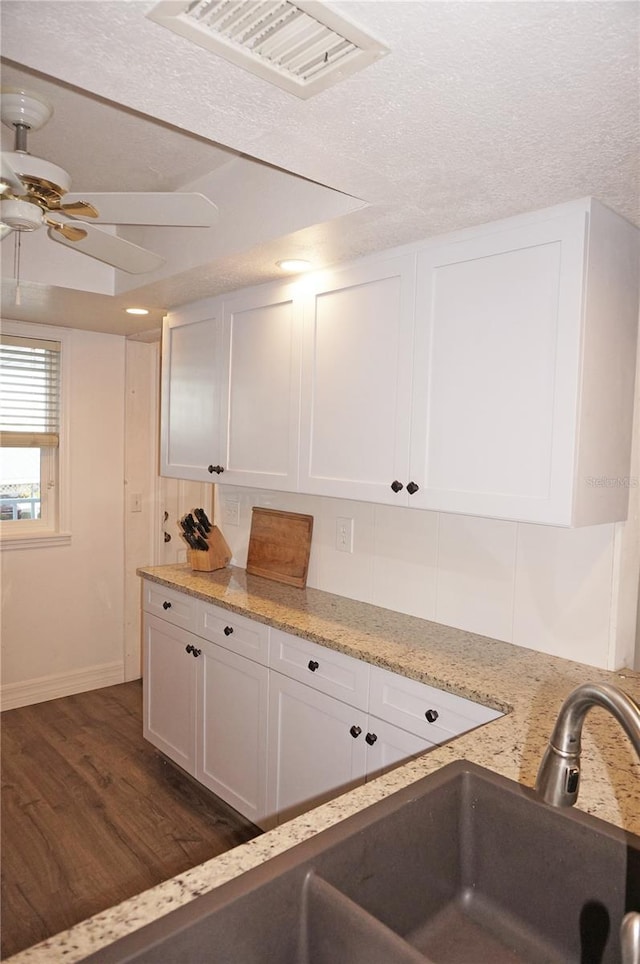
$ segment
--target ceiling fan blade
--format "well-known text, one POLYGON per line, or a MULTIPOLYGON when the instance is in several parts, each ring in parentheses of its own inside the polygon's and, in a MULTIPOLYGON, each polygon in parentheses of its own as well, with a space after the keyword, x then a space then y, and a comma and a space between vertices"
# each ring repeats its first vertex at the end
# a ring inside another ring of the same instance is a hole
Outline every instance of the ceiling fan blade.
POLYGON ((1 155, 0 178, 1 182, 8 187, 14 195, 20 196, 26 194, 26 188, 20 178, 11 165, 5 153, 1 155))
MULTIPOLYGON (((100 222, 106 224, 207 227, 214 223, 218 214, 216 205, 203 195, 198 193, 171 193, 167 192, 127 193, 110 193, 66 194, 64 200, 65 207, 83 200, 98 209, 100 222)), ((82 218, 87 215, 74 211, 74 216, 82 218)))
POLYGON ((99 217, 99 213, 95 207, 86 201, 65 202, 59 204, 57 209, 62 211, 72 217, 78 217, 96 219, 99 217))
POLYGON ((110 265, 133 274, 140 274, 154 271, 166 262, 164 258, 148 250, 102 230, 87 222, 82 222, 82 228, 78 228, 76 224, 67 222, 62 214, 52 213, 47 217, 50 224, 49 236, 60 243, 110 265), (58 225, 75 228, 86 235, 76 241, 63 234, 58 225))
POLYGON ((76 242, 87 238, 87 231, 70 223, 62 223, 55 221, 49 217, 45 217, 45 223, 56 232, 69 241, 76 242))

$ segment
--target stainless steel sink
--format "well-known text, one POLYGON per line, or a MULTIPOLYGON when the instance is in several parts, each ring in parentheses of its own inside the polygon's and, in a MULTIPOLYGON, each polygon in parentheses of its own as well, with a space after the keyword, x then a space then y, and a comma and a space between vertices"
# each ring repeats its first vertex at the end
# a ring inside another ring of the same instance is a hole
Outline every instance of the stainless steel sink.
POLYGON ((557 809, 542 803, 534 792, 464 760, 448 766, 85 959, 103 964, 132 961, 162 964, 386 964, 516 964, 522 962, 553 964, 620 964, 619 929, 625 911, 640 910, 640 839, 579 811, 557 809))

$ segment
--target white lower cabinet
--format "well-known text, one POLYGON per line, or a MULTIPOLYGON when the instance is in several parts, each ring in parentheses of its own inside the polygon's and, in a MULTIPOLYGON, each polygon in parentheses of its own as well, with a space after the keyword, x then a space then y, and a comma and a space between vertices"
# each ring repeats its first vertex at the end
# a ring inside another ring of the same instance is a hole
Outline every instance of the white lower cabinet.
POLYGON ((144 623, 143 714, 143 736, 191 775, 195 774, 197 662, 185 649, 198 639, 190 633, 165 620, 146 613, 144 623))
POLYGON ((364 736, 368 714, 298 681, 272 671, 270 682, 268 785, 268 810, 280 823, 364 781, 366 765, 364 736))
POLYGON ((281 823, 322 803, 353 787, 377 776, 401 762, 430 748, 433 743, 368 714, 325 693, 272 671, 270 685, 268 792, 268 811, 281 823))
POLYGON ((423 737, 416 735, 386 721, 369 715, 366 733, 364 737, 366 749, 366 780, 371 780, 398 765, 401 761, 405 761, 424 752, 435 744, 423 737))
POLYGON ((266 810, 267 711, 269 672, 266 667, 203 639, 199 644, 202 650, 199 660, 199 700, 196 729, 197 745, 195 776, 198 780, 253 822, 262 825, 266 810))
POLYGON ((276 629, 176 591, 151 591, 152 583, 144 583, 144 736, 159 750, 238 811, 264 829, 283 822, 451 738, 500 716, 500 712, 372 665, 332 649, 276 629), (184 623, 196 629, 194 633, 183 628, 184 623))
MULTIPOLYGON (((234 645, 262 652, 259 641, 268 637, 267 627, 196 600, 183 593, 173 593, 181 597, 190 613, 190 623, 213 636, 217 613, 223 645, 169 623, 174 607, 162 618, 145 611, 144 619, 143 732, 145 737, 165 755, 253 822, 266 828, 266 781, 268 694, 269 672, 267 667, 233 650, 234 645)), ((154 601, 145 582, 145 605, 152 605, 154 601)))

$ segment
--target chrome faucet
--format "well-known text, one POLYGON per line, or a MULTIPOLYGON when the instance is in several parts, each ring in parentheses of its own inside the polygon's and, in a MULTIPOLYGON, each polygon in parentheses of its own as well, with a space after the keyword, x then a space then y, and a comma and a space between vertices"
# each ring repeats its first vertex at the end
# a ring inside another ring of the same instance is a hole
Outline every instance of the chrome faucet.
MULTIPOLYGON (((607 710, 620 722, 640 758, 640 708, 634 700, 615 686, 604 683, 586 683, 571 692, 562 705, 538 771, 536 782, 536 789, 547 803, 557 807, 565 807, 573 805, 578 797, 580 774, 581 735, 584 719, 589 709, 596 705, 607 710)), ((632 911, 625 915, 620 930, 622 964, 640 964, 640 913, 632 911)))
POLYGON ((547 803, 559 807, 572 806, 578 797, 580 776, 581 736, 584 719, 589 709, 598 706, 608 710, 618 721, 628 736, 640 758, 640 706, 624 692, 611 684, 603 683, 588 683, 579 686, 569 694, 562 705, 538 771, 536 782, 536 789, 547 803))

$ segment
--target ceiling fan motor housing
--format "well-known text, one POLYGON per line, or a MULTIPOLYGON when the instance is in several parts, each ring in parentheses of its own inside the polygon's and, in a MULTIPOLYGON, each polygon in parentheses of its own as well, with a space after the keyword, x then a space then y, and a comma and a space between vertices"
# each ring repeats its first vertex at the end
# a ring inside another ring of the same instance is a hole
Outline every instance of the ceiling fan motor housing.
POLYGON ((17 199, 1 199, 0 204, 0 221, 14 230, 27 232, 34 231, 42 226, 42 211, 38 205, 28 201, 17 199))

